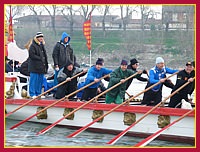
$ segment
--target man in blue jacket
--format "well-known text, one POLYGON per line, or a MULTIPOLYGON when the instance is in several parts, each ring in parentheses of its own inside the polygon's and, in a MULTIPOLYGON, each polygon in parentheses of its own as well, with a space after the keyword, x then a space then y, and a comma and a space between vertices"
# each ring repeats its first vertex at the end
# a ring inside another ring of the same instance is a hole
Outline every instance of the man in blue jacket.
POLYGON ((96 62, 96 65, 92 66, 89 70, 86 78, 85 85, 87 85, 92 82, 96 82, 96 83, 92 85, 85 89, 84 88, 84 92, 82 96, 81 100, 86 100, 86 101, 91 99, 95 97, 97 94, 97 90, 100 84, 100 78, 112 72, 113 71, 106 68, 103 68, 103 61, 100 59, 99 58, 96 62))
POLYGON ((164 60, 162 57, 157 57, 156 60, 156 66, 152 68, 149 72, 149 80, 145 89, 158 82, 162 82, 148 91, 144 93, 142 104, 145 104, 151 106, 157 105, 162 99, 162 89, 163 83, 167 80, 163 79, 167 77, 166 76, 167 73, 172 74, 178 71, 179 70, 175 70, 165 67, 164 60))

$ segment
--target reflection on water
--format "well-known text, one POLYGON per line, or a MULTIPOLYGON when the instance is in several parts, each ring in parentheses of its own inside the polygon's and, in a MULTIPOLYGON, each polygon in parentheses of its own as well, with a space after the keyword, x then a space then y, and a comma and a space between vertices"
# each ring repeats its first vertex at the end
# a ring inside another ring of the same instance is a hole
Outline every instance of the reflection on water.
MULTIPOLYGON (((78 135, 77 137, 73 138, 66 138, 66 136, 70 134, 75 131, 75 130, 64 128, 66 127, 55 127, 43 135, 37 136, 35 134, 47 126, 46 124, 43 124, 27 122, 18 127, 13 130, 8 129, 19 121, 7 119, 6 120, 5 143, 5 147, 33 147, 31 146, 38 147, 91 147, 96 147, 96 146, 104 148, 107 147, 111 147, 106 144, 106 143, 114 137, 114 135, 98 133, 89 132, 85 131, 78 135)), ((142 138, 132 137, 128 136, 124 136, 114 145, 112 146, 129 147, 130 147, 142 140, 142 138)), ((191 147, 192 145, 187 144, 170 142, 164 141, 154 140, 147 146, 169 147, 191 147)))

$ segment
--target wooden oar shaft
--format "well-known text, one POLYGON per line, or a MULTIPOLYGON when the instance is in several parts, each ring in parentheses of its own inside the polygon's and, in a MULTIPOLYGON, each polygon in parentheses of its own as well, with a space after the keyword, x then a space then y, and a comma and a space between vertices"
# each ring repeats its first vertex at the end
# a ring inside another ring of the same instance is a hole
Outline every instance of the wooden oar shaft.
POLYGON ((146 146, 148 144, 157 137, 164 131, 176 123, 181 120, 188 115, 194 111, 194 109, 193 109, 189 111, 174 121, 168 125, 158 131, 150 136, 146 138, 140 142, 134 145, 134 147, 139 147, 146 146))
MULTIPOLYGON (((103 95, 109 91, 122 84, 122 82, 120 82, 111 87, 106 90, 95 97, 91 99, 77 108, 75 109, 71 112, 64 116, 60 119, 54 123, 49 126, 48 126, 36 134, 38 135, 43 134, 55 126, 60 122, 72 114, 80 109, 93 101, 99 97, 103 95)), ((127 78, 124 80, 126 81, 137 75, 139 73, 136 73, 127 78)))
MULTIPOLYGON (((159 82, 151 86, 143 91, 132 97, 120 104, 115 107, 103 115, 93 121, 87 125, 83 127, 71 134, 66 137, 70 137, 68 138, 73 137, 74 137, 76 136, 85 130, 90 126, 101 119, 109 114, 123 105, 126 104, 138 96, 154 87, 162 82, 159 82)), ((177 74, 177 72, 175 73, 174 74, 169 76, 170 77, 164 78, 167 79, 171 77, 176 74, 177 74)))
MULTIPOLYGON (((95 81, 94 81, 90 83, 85 86, 84 86, 81 88, 73 92, 66 96, 66 98, 68 98, 73 95, 77 93, 82 90, 83 90, 88 87, 96 83, 95 81)), ((109 76, 109 75, 110 74, 106 75, 100 78, 100 80, 101 80, 109 76)))
POLYGON ((171 97, 186 86, 187 85, 191 82, 188 82, 186 83, 180 87, 166 98, 162 101, 152 108, 141 117, 135 122, 131 125, 128 127, 123 131, 108 142, 107 144, 113 144, 115 143, 124 135, 134 126, 142 120, 153 111, 168 99, 171 97))
MULTIPOLYGON (((47 93, 60 86, 69 81, 67 80, 64 81, 53 87, 39 95, 32 99, 23 104, 14 110, 8 113, 7 113, 5 117, 7 117, 15 112, 25 106, 30 103, 36 99, 37 99, 43 95, 47 93)), ((82 74, 84 73, 82 72, 81 72, 76 75, 70 78, 73 79, 77 77, 82 74)))

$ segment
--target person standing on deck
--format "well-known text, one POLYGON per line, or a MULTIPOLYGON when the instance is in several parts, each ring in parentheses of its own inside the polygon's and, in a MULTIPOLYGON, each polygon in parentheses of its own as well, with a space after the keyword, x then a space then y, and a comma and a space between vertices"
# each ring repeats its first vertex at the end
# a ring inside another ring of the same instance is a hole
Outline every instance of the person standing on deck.
MULTIPOLYGON (((130 60, 130 64, 128 65, 127 69, 129 69, 133 71, 137 72, 137 69, 139 65, 139 62, 134 58, 130 60)), ((143 82, 147 82, 148 80, 148 78, 146 78, 139 76, 141 77, 135 78, 138 80, 143 82)), ((126 90, 128 89, 132 82, 133 78, 132 78, 130 79, 129 79, 127 83, 126 90)), ((143 70, 142 73, 144 74, 148 74, 147 71, 148 70, 143 70)))
POLYGON ((148 91, 144 93, 143 100, 142 99, 142 104, 146 104, 148 106, 152 106, 157 105, 160 101, 161 103, 162 97, 162 89, 163 83, 167 80, 163 79, 167 77, 166 76, 167 73, 172 74, 178 71, 179 70, 175 70, 165 67, 164 60, 162 57, 157 57, 156 60, 156 66, 152 68, 149 72, 149 80, 145 88, 145 89, 158 82, 161 82, 161 84, 159 84, 148 91))
POLYGON ((180 105, 182 99, 183 99, 188 102, 189 102, 188 95, 189 94, 191 93, 191 88, 192 90, 194 83, 193 85, 194 80, 195 72, 193 72, 194 69, 192 64, 191 62, 187 62, 184 70, 180 71, 177 75, 177 78, 176 83, 171 93, 172 93, 187 82, 192 82, 186 86, 173 96, 170 99, 169 105, 168 106, 172 108, 176 108, 175 107, 179 108, 181 107, 181 103, 180 105))
POLYGON ((92 82, 95 81, 96 83, 92 85, 87 88, 84 89, 84 92, 82 96, 81 100, 86 100, 86 101, 91 99, 97 95, 97 90, 100 84, 100 78, 112 72, 112 70, 105 68, 103 68, 103 64, 102 59, 98 59, 96 62, 96 65, 92 66, 89 70, 86 78, 85 85, 87 85, 92 82))
POLYGON ((58 42, 56 44, 54 47, 52 55, 54 63, 55 72, 54 79, 54 85, 55 87, 58 83, 57 77, 58 73, 59 72, 61 68, 63 68, 68 61, 72 62, 74 66, 80 67, 81 66, 76 63, 76 58, 74 54, 73 50, 70 45, 69 42, 70 44, 71 37, 65 32, 63 32, 61 38, 62 39, 58 42))
MULTIPOLYGON (((57 99, 63 98, 64 96, 69 94, 77 90, 77 82, 78 84, 77 78, 71 79, 71 77, 83 71, 84 73, 78 77, 84 76, 87 72, 87 69, 82 69, 74 66, 72 62, 71 61, 67 61, 66 65, 59 71, 57 78, 59 83, 63 82, 63 81, 67 80, 69 81, 64 84, 60 86, 59 86, 56 92, 55 97, 57 99)), ((73 98, 73 96, 72 96, 69 98, 73 98)))
MULTIPOLYGON (((106 98, 105 102, 108 104, 112 103, 121 104, 125 98, 125 93, 127 84, 127 80, 125 83, 125 79, 132 75, 136 73, 136 71, 134 71, 127 69, 128 62, 126 60, 122 60, 121 62, 121 66, 113 71, 110 75, 110 80, 107 89, 111 87, 120 82, 122 82, 123 83, 119 86, 113 89, 106 94, 106 98)), ((138 71, 138 74, 133 78, 137 78, 141 76, 142 71, 138 71)))
POLYGON ((41 32, 37 32, 36 36, 35 36, 29 49, 29 55, 28 70, 30 73, 30 79, 29 92, 30 96, 34 98, 34 97, 39 95, 41 94, 43 82, 44 74, 47 73, 48 68, 48 64, 46 50, 44 46, 45 42, 43 37, 43 33, 41 32))

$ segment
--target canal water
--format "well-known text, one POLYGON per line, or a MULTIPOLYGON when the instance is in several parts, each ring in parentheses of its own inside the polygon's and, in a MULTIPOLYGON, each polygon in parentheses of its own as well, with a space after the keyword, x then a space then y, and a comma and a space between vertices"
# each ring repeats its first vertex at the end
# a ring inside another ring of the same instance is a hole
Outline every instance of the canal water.
MULTIPOLYGON (((66 136, 74 132, 75 130, 62 127, 56 126, 44 134, 39 136, 35 134, 44 128, 47 127, 47 124, 41 124, 37 123, 27 122, 16 128, 12 130, 8 129, 11 127, 15 124, 19 122, 19 121, 8 119, 6 119, 5 124, 5 147, 59 147, 64 147, 68 148, 73 147, 100 147, 104 148, 109 147, 130 147, 134 145, 143 139, 143 138, 124 136, 114 145, 110 146, 105 143, 112 139, 115 135, 107 134, 97 133, 86 131, 83 132, 77 136, 73 138, 67 138, 66 136)), ((153 140, 148 146, 164 147, 193 147, 194 145, 164 141, 157 140, 153 140)))

